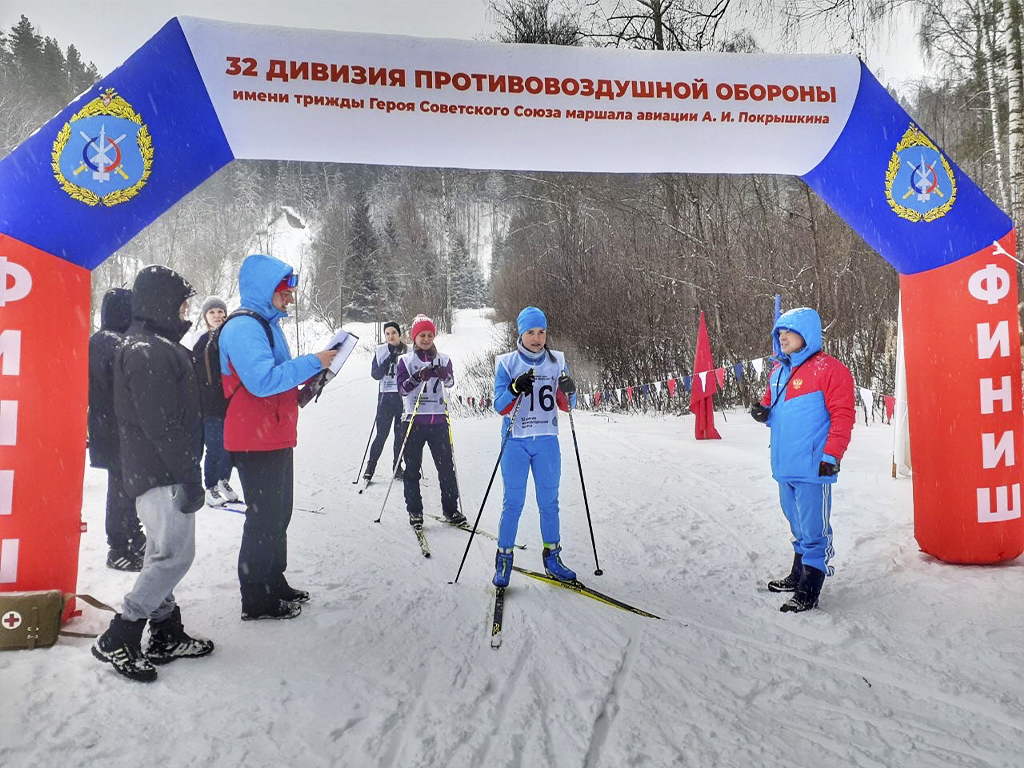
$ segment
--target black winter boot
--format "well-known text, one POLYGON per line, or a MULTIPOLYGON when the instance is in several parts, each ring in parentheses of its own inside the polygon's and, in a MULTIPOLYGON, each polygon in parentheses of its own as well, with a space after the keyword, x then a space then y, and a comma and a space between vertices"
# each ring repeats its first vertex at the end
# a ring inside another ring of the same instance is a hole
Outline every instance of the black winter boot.
POLYGON ((91 650, 94 657, 103 662, 111 664, 117 673, 129 679, 140 682, 151 682, 157 679, 157 671, 150 661, 141 652, 141 637, 147 620, 126 621, 119 612, 114 618, 105 633, 98 638, 91 650))
POLYGON ((768 582, 767 587, 770 592, 791 592, 795 591, 799 580, 802 564, 802 554, 795 553, 791 573, 787 576, 781 579, 772 580, 768 582))
POLYGON ((180 608, 176 605, 170 617, 160 622, 150 622, 150 636, 145 654, 152 664, 163 665, 180 658, 196 658, 208 655, 214 651, 214 643, 209 640, 190 637, 184 630, 181 619, 180 608))
POLYGON ((794 595, 779 608, 783 612, 803 612, 817 607, 820 593, 825 579, 825 573, 815 568, 804 565, 794 595))

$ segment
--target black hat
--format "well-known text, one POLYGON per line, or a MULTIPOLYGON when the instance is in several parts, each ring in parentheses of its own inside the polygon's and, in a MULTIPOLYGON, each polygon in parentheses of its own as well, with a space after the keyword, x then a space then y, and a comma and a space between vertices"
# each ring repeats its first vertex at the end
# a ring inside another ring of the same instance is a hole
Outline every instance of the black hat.
POLYGON ((398 323, 391 321, 384 323, 383 330, 386 331, 389 327, 393 327, 400 336, 401 334, 401 329, 398 323))

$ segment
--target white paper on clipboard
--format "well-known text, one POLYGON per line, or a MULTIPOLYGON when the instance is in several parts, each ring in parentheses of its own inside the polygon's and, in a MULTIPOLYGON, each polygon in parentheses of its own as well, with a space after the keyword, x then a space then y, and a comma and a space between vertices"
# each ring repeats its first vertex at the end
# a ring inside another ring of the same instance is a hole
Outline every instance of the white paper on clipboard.
POLYGON ((353 350, 356 346, 358 342, 358 337, 344 330, 339 330, 327 345, 326 350, 338 349, 338 353, 330 365, 329 369, 333 375, 337 375, 353 350))

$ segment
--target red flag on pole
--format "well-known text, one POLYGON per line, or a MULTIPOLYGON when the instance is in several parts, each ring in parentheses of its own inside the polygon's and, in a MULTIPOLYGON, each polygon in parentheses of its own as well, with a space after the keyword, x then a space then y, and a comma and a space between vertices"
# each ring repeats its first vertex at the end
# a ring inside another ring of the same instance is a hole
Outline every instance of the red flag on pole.
POLYGON ((700 318, 692 384, 690 409, 696 416, 695 433, 696 439, 722 439, 714 425, 713 403, 712 396, 717 390, 716 375, 699 376, 700 373, 708 373, 713 372, 712 357, 704 314, 702 310, 700 318))

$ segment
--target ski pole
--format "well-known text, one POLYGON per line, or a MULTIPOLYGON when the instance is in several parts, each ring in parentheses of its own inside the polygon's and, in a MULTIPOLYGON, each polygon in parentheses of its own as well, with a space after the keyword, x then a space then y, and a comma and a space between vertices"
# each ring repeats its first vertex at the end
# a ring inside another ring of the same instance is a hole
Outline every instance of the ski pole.
MULTIPOLYGON (((406 446, 413 427, 414 421, 422 395, 426 388, 427 382, 424 381, 417 396, 414 406, 413 412, 409 422, 396 465, 400 464, 406 446)), ((380 513, 374 523, 380 523, 382 515, 395 480, 395 473, 393 470, 380 513)))
POLYGON ((573 408, 570 402, 568 412, 577 462, 581 483, 583 497, 586 513, 595 559, 596 570, 594 574, 599 576, 604 573, 600 568, 596 548, 596 544, 589 507, 583 474, 573 416, 573 408))
POLYGON ((520 407, 523 401, 523 394, 519 394, 517 398, 516 403, 511 415, 509 425, 504 435, 498 457, 493 470, 477 515, 472 528, 471 534, 465 550, 457 573, 455 578, 451 583, 457 583, 467 557, 480 520, 491 488, 498 469, 500 465, 500 461, 511 433, 520 407))
POLYGON ((462 503, 461 485, 458 478, 457 465, 455 458, 455 454, 453 437, 447 399, 447 391, 442 382, 442 392, 445 399, 445 413, 452 458, 453 470, 455 475, 458 506, 460 514, 465 518, 462 503))
POLYGON ((371 426, 371 427, 363 457, 357 470, 357 474, 356 479, 351 484, 359 484, 360 474, 362 471, 364 461, 365 462, 376 426, 376 420, 375 418, 371 426))

